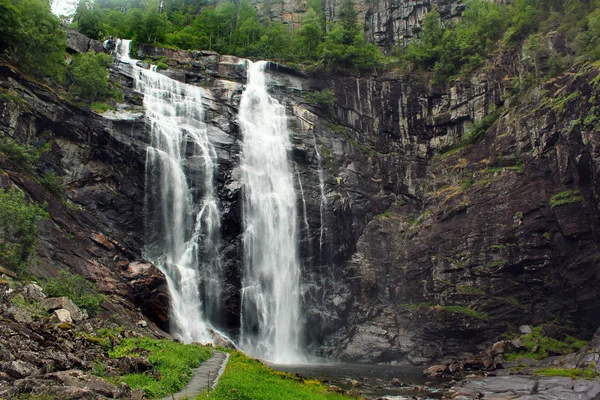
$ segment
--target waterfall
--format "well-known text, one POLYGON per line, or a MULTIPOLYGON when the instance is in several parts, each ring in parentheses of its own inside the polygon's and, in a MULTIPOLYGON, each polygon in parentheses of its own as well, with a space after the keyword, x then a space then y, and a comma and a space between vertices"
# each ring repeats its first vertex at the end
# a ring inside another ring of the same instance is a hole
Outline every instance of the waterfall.
POLYGON ((322 261, 323 256, 322 252, 322 248, 326 237, 326 228, 324 223, 324 219, 325 209, 327 202, 325 191, 325 187, 322 164, 322 158, 320 153, 318 147, 316 136, 313 131, 314 149, 317 157, 318 165, 318 175, 320 191, 320 223, 319 246, 319 260, 322 261))
POLYGON ((122 40, 117 44, 117 57, 121 63, 131 64, 136 90, 144 95, 143 105, 150 130, 150 143, 147 148, 146 169, 146 221, 147 241, 145 254, 166 276, 172 304, 171 317, 171 332, 185 342, 211 343, 213 339, 213 329, 207 321, 207 316, 214 320, 218 314, 221 274, 219 251, 220 223, 218 203, 213 185, 216 166, 216 153, 207 135, 202 102, 203 89, 173 80, 154 71, 136 67, 136 61, 129 57, 130 41, 122 40))
POLYGON ((243 137, 242 158, 244 233, 244 273, 242 286, 241 348, 252 355, 278 363, 295 363, 304 361, 301 346, 302 325, 300 307, 300 265, 298 253, 296 196, 294 190, 294 180, 287 154, 290 148, 289 135, 284 107, 267 93, 265 68, 266 62, 248 63, 247 85, 240 102, 239 121, 243 137))

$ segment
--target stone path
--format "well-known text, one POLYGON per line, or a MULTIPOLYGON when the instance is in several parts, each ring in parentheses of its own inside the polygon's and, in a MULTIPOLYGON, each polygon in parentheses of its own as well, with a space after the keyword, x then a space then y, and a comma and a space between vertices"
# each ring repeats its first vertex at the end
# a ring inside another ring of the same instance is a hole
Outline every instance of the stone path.
POLYGON ((187 384, 185 388, 179 392, 168 396, 160 400, 174 400, 186 397, 193 398, 209 387, 214 388, 225 369, 230 354, 219 351, 214 351, 212 357, 204 362, 197 368, 193 370, 194 374, 191 381, 187 384))

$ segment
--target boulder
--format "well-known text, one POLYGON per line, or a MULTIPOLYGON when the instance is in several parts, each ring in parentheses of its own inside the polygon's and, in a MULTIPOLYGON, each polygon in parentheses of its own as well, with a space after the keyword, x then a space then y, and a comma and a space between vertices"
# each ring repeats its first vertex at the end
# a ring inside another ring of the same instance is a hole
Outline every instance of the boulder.
POLYGON ((0 362, 0 372, 3 372, 13 378, 20 379, 37 374, 39 371, 34 365, 25 361, 19 360, 7 362, 0 362))
POLYGON ((40 301, 47 297, 43 292, 43 289, 38 285, 33 283, 25 286, 23 289, 24 296, 30 300, 39 302, 40 301))
POLYGON ((519 328, 520 333, 525 334, 531 334, 532 332, 531 326, 527 325, 521 325, 519 328))
POLYGON ((111 398, 115 398, 115 394, 119 391, 115 386, 105 380, 93 375, 85 373, 79 370, 68 370, 44 375, 43 378, 52 380, 63 385, 83 389, 90 390, 103 396, 111 398))
POLYGON ((59 309, 54 311, 50 319, 50 322, 54 324, 72 324, 72 320, 71 315, 69 311, 65 309, 59 309))
POLYGON ((67 297, 53 297, 44 299, 40 302, 40 306, 45 310, 49 312, 60 309, 64 309, 69 311, 71 319, 76 322, 78 322, 87 319, 87 313, 84 312, 67 297))
POLYGON ((443 374, 446 369, 446 365, 434 365, 424 370, 423 373, 431 377, 440 376, 443 374))
POLYGON ((33 320, 31 313, 23 309, 13 306, 7 310, 8 317, 9 316, 15 321, 19 323, 28 324, 32 322, 33 320))
POLYGON ((153 369, 152 365, 146 357, 140 357, 127 356, 109 360, 109 365, 117 369, 121 375, 136 373, 143 373, 153 369))

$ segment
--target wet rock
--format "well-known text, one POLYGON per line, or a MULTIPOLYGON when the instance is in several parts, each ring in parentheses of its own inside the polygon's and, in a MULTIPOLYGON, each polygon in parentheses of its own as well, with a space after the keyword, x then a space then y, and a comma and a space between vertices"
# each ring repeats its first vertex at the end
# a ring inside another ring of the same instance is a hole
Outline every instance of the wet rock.
POLYGON ((329 385, 327 390, 328 392, 339 393, 345 393, 345 391, 341 388, 335 385, 329 385))
POLYGON ((423 373, 431 377, 440 376, 445 372, 447 368, 446 365, 434 365, 424 370, 423 373))
POLYGON ((591 400, 600 393, 600 385, 596 381, 580 380, 574 381, 567 377, 533 377, 511 376, 509 377, 491 377, 463 382, 452 388, 454 399, 466 400, 486 398, 504 399, 513 398, 525 398, 533 400, 591 400))
POLYGON ((392 386, 396 387, 400 387, 404 385, 403 384, 402 381, 398 378, 393 378, 390 382, 392 386))

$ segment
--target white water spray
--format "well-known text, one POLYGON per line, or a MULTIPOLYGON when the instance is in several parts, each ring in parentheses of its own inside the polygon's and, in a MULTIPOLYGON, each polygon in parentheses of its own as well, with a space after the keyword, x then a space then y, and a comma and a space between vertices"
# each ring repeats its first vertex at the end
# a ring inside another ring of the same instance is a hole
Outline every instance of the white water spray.
POLYGON ((219 256, 219 212, 213 184, 216 165, 216 153, 207 135, 202 103, 203 89, 173 80, 154 71, 136 67, 136 61, 129 57, 130 40, 122 40, 117 44, 117 56, 121 63, 131 64, 136 90, 144 95, 144 105, 147 121, 150 127, 150 144, 147 149, 146 170, 146 227, 148 238, 146 255, 166 276, 172 303, 171 318, 171 332, 183 341, 209 343, 213 340, 212 328, 206 320, 206 314, 217 313, 219 301, 221 268, 219 256), (200 294, 200 284, 204 290, 200 294))
POLYGON ((266 62, 248 63, 248 81, 240 103, 239 121, 243 136, 242 171, 244 186, 244 256, 245 270, 242 286, 242 323, 240 348, 254 356, 278 363, 299 363, 305 361, 301 347, 301 334, 303 330, 300 309, 300 265, 297 247, 297 215, 293 176, 288 157, 290 147, 289 134, 284 107, 267 93, 265 68, 266 62))

